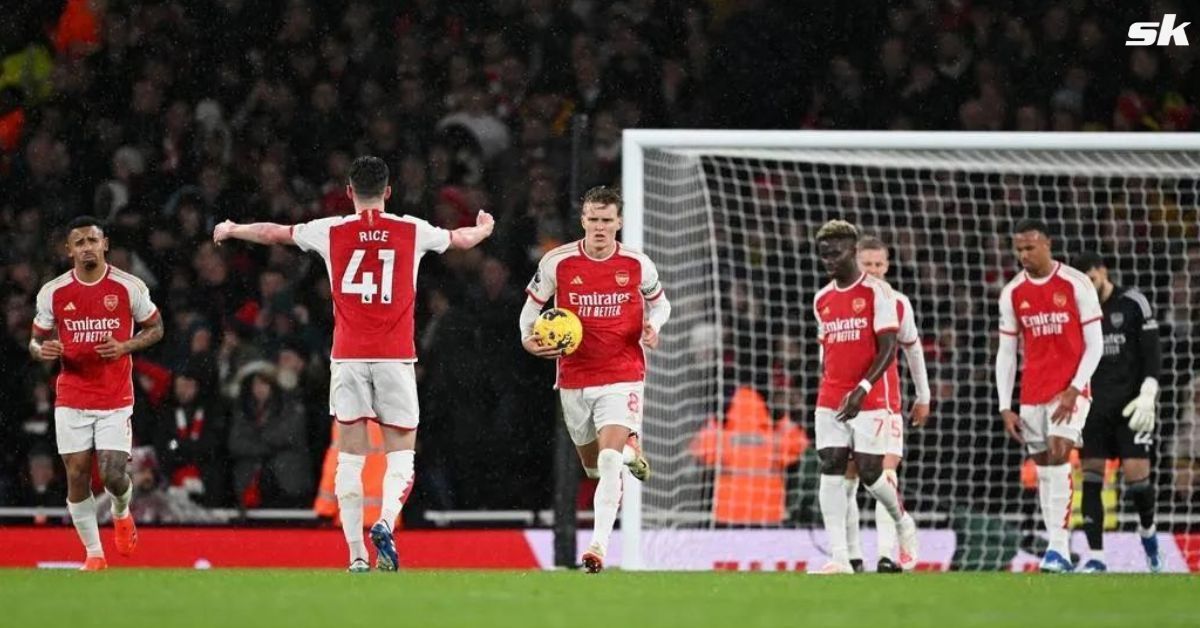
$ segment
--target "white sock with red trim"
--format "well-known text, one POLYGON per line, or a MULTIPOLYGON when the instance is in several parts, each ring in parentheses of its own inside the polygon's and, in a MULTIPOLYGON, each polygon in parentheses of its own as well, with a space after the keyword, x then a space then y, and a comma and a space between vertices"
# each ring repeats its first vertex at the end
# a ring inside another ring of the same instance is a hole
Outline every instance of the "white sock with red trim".
POLYGON ((1069 560, 1069 528, 1073 490, 1073 481, 1070 464, 1065 463, 1060 465, 1037 466, 1039 497, 1042 508, 1043 520, 1049 536, 1049 549, 1057 552, 1069 560))

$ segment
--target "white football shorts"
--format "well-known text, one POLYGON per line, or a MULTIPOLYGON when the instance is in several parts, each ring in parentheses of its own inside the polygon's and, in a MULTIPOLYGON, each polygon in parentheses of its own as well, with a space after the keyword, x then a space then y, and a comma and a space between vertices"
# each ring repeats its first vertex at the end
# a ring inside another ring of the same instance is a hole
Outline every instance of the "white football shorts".
POLYGON ((639 381, 573 389, 560 389, 560 395, 566 427, 575 445, 581 446, 597 440, 598 431, 606 425, 621 425, 636 433, 641 433, 644 396, 644 382, 639 381))
POLYGON ((836 420, 837 412, 832 409, 818 407, 815 412, 816 446, 818 450, 833 447, 842 447, 866 454, 881 455, 888 453, 896 453, 890 448, 897 447, 902 448, 902 431, 893 437, 894 429, 900 429, 901 417, 886 409, 861 411, 851 420, 844 422, 836 420))
POLYGON ((1077 399, 1075 408, 1067 421, 1055 424, 1050 420, 1058 405, 1056 400, 1043 404, 1021 406, 1019 413, 1021 420, 1022 436, 1029 454, 1041 453, 1048 449, 1046 441, 1049 436, 1058 436, 1072 441, 1077 447, 1082 445, 1082 433, 1091 405, 1091 399, 1079 395, 1077 399))
POLYGON ((404 429, 416 429, 419 422, 419 408, 414 364, 403 362, 332 362, 330 369, 331 382, 330 393, 330 412, 340 423, 352 423, 366 419, 377 421, 382 425, 404 429))
POLYGON ((54 414, 58 453, 63 455, 91 450, 110 450, 130 453, 132 445, 132 430, 131 426, 132 406, 108 410, 87 410, 65 407, 56 407, 54 414))

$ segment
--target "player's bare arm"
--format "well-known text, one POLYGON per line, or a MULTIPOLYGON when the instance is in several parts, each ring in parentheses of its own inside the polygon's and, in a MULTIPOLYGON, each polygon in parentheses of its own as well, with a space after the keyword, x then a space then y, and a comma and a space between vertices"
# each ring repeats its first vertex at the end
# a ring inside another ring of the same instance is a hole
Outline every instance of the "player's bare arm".
POLYGON ((64 349, 62 342, 53 338, 53 332, 48 332, 35 328, 31 336, 29 347, 30 354, 33 359, 41 361, 51 361, 61 357, 64 349))
MULTIPOLYGON (((879 332, 877 336, 877 350, 873 361, 863 379, 873 386, 880 379, 891 362, 895 358, 897 343, 897 333, 894 330, 879 332)), ((869 391, 862 386, 856 386, 843 400, 836 418, 840 421, 846 421, 854 418, 859 412, 866 396, 869 391)))
POLYGON ((486 211, 479 210, 476 219, 476 224, 471 227, 461 227, 451 231, 451 247, 462 250, 472 248, 490 236, 494 229, 494 217, 486 211))
POLYGON ((213 234, 213 241, 218 244, 230 239, 236 239, 254 243, 271 245, 276 244, 290 245, 294 244, 291 227, 274 223, 260 223, 240 224, 227 220, 215 226, 213 234))
POLYGON ((129 340, 124 342, 118 342, 110 335, 96 346, 97 353, 102 357, 108 360, 114 360, 124 355, 144 350, 160 341, 164 335, 164 327, 161 316, 156 314, 149 320, 141 324, 141 328, 137 334, 129 340))

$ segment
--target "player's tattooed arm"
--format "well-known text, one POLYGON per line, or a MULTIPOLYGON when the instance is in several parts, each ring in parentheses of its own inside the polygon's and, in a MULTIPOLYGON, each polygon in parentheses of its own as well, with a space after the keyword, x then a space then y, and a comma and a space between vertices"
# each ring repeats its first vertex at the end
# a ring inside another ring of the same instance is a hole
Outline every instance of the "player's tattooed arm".
POLYGON ((161 315, 156 315, 149 320, 140 324, 141 328, 135 336, 126 342, 117 342, 110 336, 102 342, 96 346, 96 351, 105 359, 115 359, 123 355, 143 350, 159 342, 164 337, 164 327, 161 315))
POLYGON ((41 361, 49 361, 61 357, 63 350, 63 346, 60 340, 53 339, 52 334, 53 332, 41 330, 35 327, 33 331, 29 345, 30 354, 33 359, 41 361))

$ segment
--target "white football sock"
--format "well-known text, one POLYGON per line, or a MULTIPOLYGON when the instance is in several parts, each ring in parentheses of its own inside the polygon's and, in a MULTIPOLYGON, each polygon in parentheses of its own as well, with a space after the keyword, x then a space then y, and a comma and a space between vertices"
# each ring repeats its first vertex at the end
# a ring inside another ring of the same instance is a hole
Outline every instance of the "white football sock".
POLYGON ((1057 552, 1069 560, 1069 530, 1070 512, 1073 487, 1070 464, 1065 463, 1060 465, 1037 466, 1039 489, 1039 497, 1042 508, 1043 520, 1049 536, 1049 549, 1057 552))
POLYGON ((87 557, 104 557, 104 552, 101 543, 96 514, 96 504, 94 496, 90 495, 79 503, 66 502, 74 526, 85 548, 87 557))
MULTIPOLYGON (((875 507, 875 522, 877 533, 878 554, 880 558, 888 558, 894 562, 897 561, 897 531, 896 520, 892 517, 883 503, 877 500, 875 507)), ((885 469, 882 474, 897 482, 895 470, 885 469)))
POLYGON ((622 483, 621 472, 624 465, 621 452, 611 449, 603 449, 598 456, 599 481, 594 496, 594 529, 591 543, 593 547, 598 547, 602 552, 607 549, 608 541, 615 523, 622 492, 622 483))
POLYGON ((394 529, 396 520, 413 485, 415 450, 401 450, 386 453, 387 467, 383 482, 381 515, 380 520, 385 522, 390 529, 394 529))
POLYGON ((366 456, 339 452, 337 468, 335 474, 335 492, 338 502, 343 533, 349 548, 350 562, 359 559, 368 561, 368 555, 363 538, 363 492, 362 473, 366 456))
POLYGON ((883 507, 895 522, 903 518, 904 512, 896 484, 895 475, 890 476, 882 472, 880 476, 872 485, 868 487, 868 491, 876 498, 878 505, 883 507))
POLYGON ((819 500, 824 525, 829 541, 831 560, 842 563, 848 563, 848 545, 846 533, 846 525, 848 504, 844 476, 823 474, 820 477, 819 500))
POLYGON ((1089 553, 1089 558, 1106 564, 1105 551, 1102 549, 1099 550, 1091 549, 1089 553))
POLYGON ((859 560, 863 558, 860 535, 860 512, 857 494, 860 483, 858 478, 845 480, 845 486, 847 498, 846 524, 847 536, 848 557, 852 560, 859 560))
POLYGON ((107 491, 111 499, 111 511, 114 519, 123 519, 129 516, 129 505, 131 501, 133 493, 133 484, 131 479, 128 487, 124 494, 119 496, 107 491))

